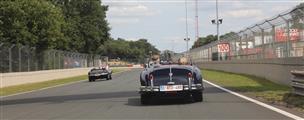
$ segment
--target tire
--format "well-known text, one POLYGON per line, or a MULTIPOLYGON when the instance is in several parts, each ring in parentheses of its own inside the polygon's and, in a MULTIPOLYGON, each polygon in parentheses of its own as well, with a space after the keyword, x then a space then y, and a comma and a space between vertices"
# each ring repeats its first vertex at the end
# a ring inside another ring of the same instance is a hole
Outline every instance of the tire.
POLYGON ((110 80, 110 75, 107 75, 106 80, 110 80))
POLYGON ((143 105, 147 105, 149 102, 149 96, 145 94, 141 94, 140 98, 141 96, 141 104, 143 105))
POLYGON ((112 75, 110 73, 110 80, 112 80, 112 75))
POLYGON ((192 93, 192 97, 195 102, 202 102, 203 100, 203 93, 201 91, 197 91, 192 93))
POLYGON ((89 77, 89 82, 92 82, 92 79, 93 78, 89 77))

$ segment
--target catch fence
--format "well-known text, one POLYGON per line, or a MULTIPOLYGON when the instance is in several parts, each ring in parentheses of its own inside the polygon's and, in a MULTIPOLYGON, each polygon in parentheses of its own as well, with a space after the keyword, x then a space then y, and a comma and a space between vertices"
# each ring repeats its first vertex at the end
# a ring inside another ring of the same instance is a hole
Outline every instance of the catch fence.
POLYGON ((241 60, 256 59, 283 58, 294 57, 304 57, 304 7, 298 7, 288 11, 266 20, 262 22, 249 27, 236 33, 231 33, 230 35, 220 38, 220 40, 191 50, 189 53, 193 61, 197 62, 216 61, 241 60))
POLYGON ((0 69, 1 73, 14 72, 21 72, 34 71, 45 70, 60 69, 79 68, 94 67, 98 67, 102 65, 107 64, 108 60, 108 57, 94 54, 84 54, 75 52, 71 52, 58 50, 52 50, 42 51, 44 52, 37 51, 35 47, 31 47, 25 46, 0 43, 0 69))

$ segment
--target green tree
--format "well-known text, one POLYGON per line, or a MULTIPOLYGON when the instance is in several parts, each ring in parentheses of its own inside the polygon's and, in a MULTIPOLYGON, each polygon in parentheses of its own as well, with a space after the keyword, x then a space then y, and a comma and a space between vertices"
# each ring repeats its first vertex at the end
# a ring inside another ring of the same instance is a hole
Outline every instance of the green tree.
POLYGON ((106 18, 106 16, 107 6, 105 6, 101 5, 101 1, 99 0, 48 0, 50 1, 57 6, 62 8, 67 23, 67 27, 64 29, 65 34, 70 40, 69 44, 69 48, 74 51, 77 51, 87 53, 97 53, 96 49, 99 49, 101 45, 102 46, 105 41, 109 39, 109 32, 110 28, 108 27, 108 23, 105 18, 106 18))
POLYGON ((304 22, 303 16, 304 16, 302 12, 298 11, 301 10, 304 12, 304 3, 302 3, 298 5, 297 4, 296 8, 294 8, 291 14, 292 18, 291 20, 292 24, 291 27, 293 28, 304 29, 304 25, 303 20, 304 22), (302 23, 301 21, 302 19, 302 23))
POLYGON ((209 35, 205 37, 201 37, 196 41, 195 42, 191 49, 192 49, 205 45, 217 40, 217 36, 211 35, 209 35))
MULTIPOLYGON (((212 42, 217 41, 217 36, 215 35, 209 35, 205 37, 201 37, 196 41, 195 42, 191 49, 198 48, 198 47, 206 45, 212 42)), ((227 33, 223 35, 220 36, 220 39, 223 40, 226 38, 233 37, 237 36, 237 33, 233 32, 228 32, 230 33, 227 33)))
POLYGON ((107 56, 108 56, 111 58, 121 58, 121 59, 133 62, 144 62, 144 59, 148 57, 149 57, 149 51, 151 51, 155 54, 159 54, 159 50, 149 43, 147 39, 140 39, 136 41, 130 41, 120 38, 119 38, 116 40, 112 39, 105 42, 105 44, 99 47, 98 51, 102 53, 102 55, 107 56))
POLYGON ((2 37, 0 40, 0 42, 4 42, 8 43, 17 44, 27 45, 29 46, 36 47, 37 51, 42 51, 53 48, 60 49, 65 49, 67 44, 66 38, 62 32, 62 28, 65 24, 64 18, 60 8, 56 7, 51 3, 44 0, 30 0, 32 1, 24 0, 8 0, 4 1, 0 1, 0 33, 2 37))

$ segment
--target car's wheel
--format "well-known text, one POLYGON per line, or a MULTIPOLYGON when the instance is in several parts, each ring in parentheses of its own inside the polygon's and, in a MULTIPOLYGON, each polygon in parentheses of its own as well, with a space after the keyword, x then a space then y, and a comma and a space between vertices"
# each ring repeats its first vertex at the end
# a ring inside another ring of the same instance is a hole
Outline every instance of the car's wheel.
POLYGON ((92 82, 92 79, 93 78, 89 77, 89 82, 92 82))
POLYGON ((110 75, 107 75, 106 80, 110 80, 110 75))
POLYGON ((141 94, 141 104, 144 105, 145 105, 149 103, 149 96, 145 94, 141 94))
POLYGON ((112 75, 110 73, 110 80, 112 80, 112 75))
POLYGON ((203 100, 203 93, 201 91, 197 91, 192 93, 192 97, 195 102, 202 102, 203 100))

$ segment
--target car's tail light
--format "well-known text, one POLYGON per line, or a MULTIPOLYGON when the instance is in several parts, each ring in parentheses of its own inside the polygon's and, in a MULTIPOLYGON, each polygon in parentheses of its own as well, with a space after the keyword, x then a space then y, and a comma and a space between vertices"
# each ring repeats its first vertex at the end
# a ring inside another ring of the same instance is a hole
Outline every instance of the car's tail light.
POLYGON ((193 74, 192 76, 192 73, 188 73, 188 78, 192 78, 193 74))
POLYGON ((154 78, 152 74, 149 75, 149 79, 151 82, 154 78))
POLYGON ((153 80, 154 78, 152 74, 150 74, 149 77, 151 87, 153 88, 154 85, 153 80))

